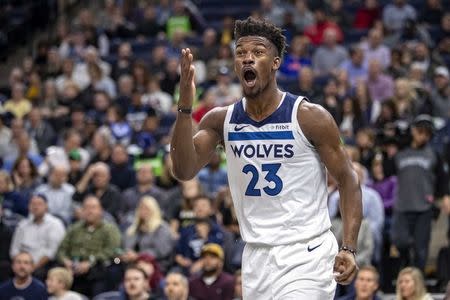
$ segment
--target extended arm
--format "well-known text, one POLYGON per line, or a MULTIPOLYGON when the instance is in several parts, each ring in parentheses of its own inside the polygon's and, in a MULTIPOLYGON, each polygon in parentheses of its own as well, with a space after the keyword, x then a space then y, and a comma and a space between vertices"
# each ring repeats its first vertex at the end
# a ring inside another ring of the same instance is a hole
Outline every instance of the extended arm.
MULTIPOLYGON (((183 112, 178 112, 172 137, 170 152, 173 163, 173 170, 174 176, 181 180, 188 180, 195 176, 200 169, 208 162, 213 152, 222 139, 222 135, 220 129, 222 127, 226 111, 223 107, 211 110, 200 122, 198 131, 193 137, 193 132, 192 119, 190 114, 183 112)), ((194 66, 192 65, 193 57, 189 49, 183 49, 181 57, 180 97, 178 107, 184 110, 191 109, 195 93, 194 72, 194 66)))
MULTIPOLYGON (((354 171, 352 166, 341 143, 337 126, 331 115, 323 108, 317 105, 311 104, 306 102, 301 105, 299 109, 298 116, 300 125, 306 136, 316 149, 321 159, 331 175, 336 180, 340 195, 340 210, 343 222, 343 236, 342 245, 356 250, 358 234, 362 218, 362 209, 361 192, 356 172, 354 171)), ((353 277, 356 271, 356 265, 354 269, 338 270, 341 274, 337 278, 339 283, 349 283, 353 277)), ((340 255, 347 259, 349 254, 347 251, 341 251, 336 259, 337 262, 340 255)))

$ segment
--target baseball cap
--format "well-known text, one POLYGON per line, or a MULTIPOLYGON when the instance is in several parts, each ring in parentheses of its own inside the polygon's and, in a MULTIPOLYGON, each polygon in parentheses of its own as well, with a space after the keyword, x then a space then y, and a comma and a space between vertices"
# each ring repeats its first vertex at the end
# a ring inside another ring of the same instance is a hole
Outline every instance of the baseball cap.
POLYGON ((41 193, 36 193, 38 194, 33 194, 32 197, 36 197, 41 198, 44 202, 48 203, 48 199, 47 196, 41 193))
POLYGON ((417 127, 425 128, 429 130, 430 130, 431 134, 434 130, 434 125, 433 120, 431 116, 426 114, 420 114, 422 115, 418 115, 414 120, 413 119, 412 126, 417 127))
POLYGON ((449 79, 450 75, 449 77, 449 72, 447 68, 443 66, 440 66, 436 68, 434 73, 436 77, 437 76, 442 76, 448 79, 449 79))
POLYGON ((224 254, 223 250, 221 246, 215 243, 207 243, 209 244, 205 244, 202 248, 201 254, 202 256, 205 254, 211 254, 216 256, 222 260, 224 259, 224 254))
POLYGON ((79 161, 81 160, 81 155, 79 151, 80 150, 74 149, 69 152, 68 156, 70 160, 79 161))

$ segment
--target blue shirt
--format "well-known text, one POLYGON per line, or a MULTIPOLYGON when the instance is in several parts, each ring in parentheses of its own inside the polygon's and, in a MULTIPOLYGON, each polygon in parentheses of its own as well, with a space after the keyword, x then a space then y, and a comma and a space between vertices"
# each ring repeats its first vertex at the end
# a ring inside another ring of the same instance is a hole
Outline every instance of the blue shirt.
POLYGON ((289 78, 297 78, 299 70, 303 67, 308 66, 308 67, 312 66, 312 62, 311 59, 302 57, 298 58, 291 56, 293 55, 287 54, 289 55, 286 55, 280 68, 280 72, 285 76, 289 78))
POLYGON ((44 284, 40 281, 34 278, 33 277, 31 282, 26 288, 20 289, 16 288, 13 282, 13 278, 7 281, 0 285, 0 300, 44 300, 48 299, 48 295, 44 284))

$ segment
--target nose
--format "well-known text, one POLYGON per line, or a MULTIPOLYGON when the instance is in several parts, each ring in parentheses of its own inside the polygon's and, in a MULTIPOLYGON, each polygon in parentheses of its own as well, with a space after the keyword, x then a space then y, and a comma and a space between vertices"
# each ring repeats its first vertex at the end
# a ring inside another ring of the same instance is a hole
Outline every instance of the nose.
POLYGON ((243 62, 243 64, 253 64, 254 62, 254 58, 251 52, 249 50, 245 56, 243 62))

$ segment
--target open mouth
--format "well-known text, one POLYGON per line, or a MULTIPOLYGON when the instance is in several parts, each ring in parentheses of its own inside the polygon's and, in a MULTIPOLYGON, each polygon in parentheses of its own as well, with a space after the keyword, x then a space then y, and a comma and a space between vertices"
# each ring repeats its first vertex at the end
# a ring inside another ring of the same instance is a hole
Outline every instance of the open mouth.
POLYGON ((257 78, 255 71, 252 69, 246 69, 243 74, 243 78, 247 86, 252 87, 255 85, 256 81, 256 76, 257 78))

